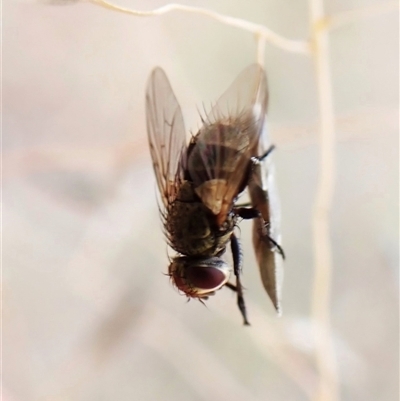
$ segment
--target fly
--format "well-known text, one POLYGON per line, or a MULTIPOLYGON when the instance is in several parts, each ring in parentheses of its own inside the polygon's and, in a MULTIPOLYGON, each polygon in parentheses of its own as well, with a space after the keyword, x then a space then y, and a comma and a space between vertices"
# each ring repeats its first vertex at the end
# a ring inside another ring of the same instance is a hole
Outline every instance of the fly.
POLYGON ((249 325, 243 294, 241 275, 243 260, 240 242, 234 231, 240 219, 253 219, 253 243, 263 284, 277 311, 281 312, 281 288, 283 275, 282 262, 284 255, 280 242, 278 205, 269 155, 274 147, 268 144, 265 121, 268 99, 266 76, 261 66, 254 64, 242 71, 202 121, 202 127, 187 145, 185 128, 181 109, 165 73, 160 67, 154 69, 147 84, 146 103, 147 130, 153 166, 162 202, 160 213, 168 245, 178 253, 172 258, 168 271, 174 285, 188 297, 204 300, 224 286, 236 292, 238 305, 245 325, 249 325), (238 197, 246 188, 249 192, 250 205, 237 205, 238 197), (222 257, 229 245, 232 253, 233 269, 222 257), (233 270, 235 283, 228 281, 233 270))

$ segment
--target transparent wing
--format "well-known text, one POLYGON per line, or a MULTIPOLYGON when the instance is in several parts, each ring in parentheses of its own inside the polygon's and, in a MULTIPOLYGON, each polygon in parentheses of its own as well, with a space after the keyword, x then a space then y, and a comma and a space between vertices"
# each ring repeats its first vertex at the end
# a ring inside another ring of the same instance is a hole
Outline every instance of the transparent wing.
POLYGON ((253 119, 254 123, 262 127, 266 112, 268 97, 267 81, 265 73, 262 67, 258 64, 252 64, 243 70, 218 100, 207 116, 207 122, 210 124, 222 121, 229 121, 241 118, 245 115, 253 119))
POLYGON ((164 206, 166 206, 174 200, 178 189, 182 181, 185 167, 186 136, 182 112, 165 73, 161 68, 157 67, 152 72, 147 84, 146 97, 146 110, 147 130, 150 150, 157 182, 164 206))
POLYGON ((266 76, 261 66, 254 64, 242 71, 227 90, 219 99, 205 119, 202 127, 199 132, 192 140, 189 150, 188 169, 196 190, 202 201, 214 214, 219 215, 222 222, 238 193, 244 189, 246 177, 248 177, 250 160, 257 145, 264 122, 267 107, 268 95, 266 76))
MULTIPOLYGON (((280 214, 279 201, 274 178, 274 167, 270 155, 254 168, 249 186, 249 193, 252 204, 261 214, 262 218, 254 219, 253 228, 253 244, 260 271, 262 281, 265 289, 278 313, 281 314, 281 297, 283 278, 283 258, 275 244, 267 239, 271 238, 276 244, 281 245, 280 220, 280 214)), ((258 147, 258 155, 264 154, 270 145, 265 126, 258 147)))

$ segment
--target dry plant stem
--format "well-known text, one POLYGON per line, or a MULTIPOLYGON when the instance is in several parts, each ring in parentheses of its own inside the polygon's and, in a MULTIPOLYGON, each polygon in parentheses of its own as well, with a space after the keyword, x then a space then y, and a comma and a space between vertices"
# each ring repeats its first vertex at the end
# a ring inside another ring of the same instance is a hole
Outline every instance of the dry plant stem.
POLYGON ((315 63, 318 92, 318 98, 320 113, 320 134, 319 179, 313 214, 313 238, 315 271, 312 298, 312 315, 315 327, 316 359, 318 370, 320 374, 320 380, 315 397, 315 401, 335 401, 339 399, 336 361, 330 323, 330 306, 332 263, 332 257, 329 220, 334 189, 335 169, 334 157, 335 153, 334 117, 332 88, 330 68, 328 31, 320 24, 324 17, 322 0, 310 0, 313 53, 315 63))
POLYGON ((256 35, 275 46, 291 52, 307 54, 310 52, 310 47, 308 41, 299 41, 287 39, 264 26, 245 20, 224 15, 204 8, 175 4, 171 3, 156 9, 148 11, 144 11, 134 10, 118 6, 104 0, 87 0, 90 2, 112 10, 129 14, 141 17, 148 17, 166 14, 173 11, 179 11, 192 13, 210 18, 227 25, 247 31, 256 35))

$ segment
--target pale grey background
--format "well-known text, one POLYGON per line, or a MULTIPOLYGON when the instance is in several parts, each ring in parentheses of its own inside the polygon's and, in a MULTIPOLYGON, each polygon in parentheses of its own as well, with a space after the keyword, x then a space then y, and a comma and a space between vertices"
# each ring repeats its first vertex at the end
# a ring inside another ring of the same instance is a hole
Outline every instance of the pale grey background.
MULTIPOLYGON (((176 13, 148 20, 111 12, 85 3, 55 6, 27 1, 3 2, 3 387, 5 401, 192 400, 308 400, 316 385, 310 322, 310 304, 313 274, 311 216, 318 171, 317 117, 318 112, 312 62, 309 58, 266 46, 266 65, 271 93, 269 113, 270 131, 277 148, 274 157, 282 207, 284 247, 286 251, 283 318, 277 318, 260 282, 251 247, 249 222, 240 226, 245 249, 244 281, 252 328, 242 328, 233 293, 223 289, 204 306, 180 296, 165 277, 168 261, 156 205, 156 190, 147 144, 144 109, 145 82, 152 68, 158 64, 166 70, 183 109, 188 128, 195 130, 198 125, 196 108, 215 100, 243 68, 255 60, 255 44, 251 35, 198 16, 176 13)), ((393 12, 340 28, 331 34, 331 58, 337 122, 337 180, 332 225, 334 269, 332 296, 333 333, 338 357, 342 399, 348 401, 393 401, 398 398, 398 75, 398 14, 393 12)), ((198 1, 185 2, 264 24, 289 38, 304 39, 308 34, 308 10, 306 1, 198 1)), ((379 0, 329 1, 325 7, 331 13, 377 4, 379 0)), ((146 10, 166 3, 161 1, 125 1, 124 6, 146 10)))

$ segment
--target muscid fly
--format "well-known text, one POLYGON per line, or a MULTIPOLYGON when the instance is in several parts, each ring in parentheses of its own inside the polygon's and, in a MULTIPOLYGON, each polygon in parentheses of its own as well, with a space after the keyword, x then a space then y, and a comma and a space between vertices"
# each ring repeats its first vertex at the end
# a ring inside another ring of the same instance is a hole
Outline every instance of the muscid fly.
POLYGON ((160 212, 168 245, 178 253, 171 261, 168 271, 174 285, 188 297, 203 300, 225 286, 236 292, 238 305, 245 325, 249 325, 240 277, 243 259, 240 243, 233 230, 241 219, 253 219, 253 244, 263 284, 277 311, 281 311, 280 299, 283 274, 282 263, 284 256, 280 243, 278 204, 274 187, 273 173, 269 155, 274 147, 268 145, 265 122, 268 98, 266 75, 261 66, 254 64, 243 70, 202 121, 202 126, 187 144, 182 112, 164 71, 158 67, 154 69, 147 84, 146 101, 147 130, 152 161, 162 202, 160 212), (251 202, 247 205, 237 205, 238 197, 247 188, 251 202), (232 250, 233 270, 222 257, 228 244, 232 250), (236 279, 234 284, 228 281, 232 270, 236 279))

